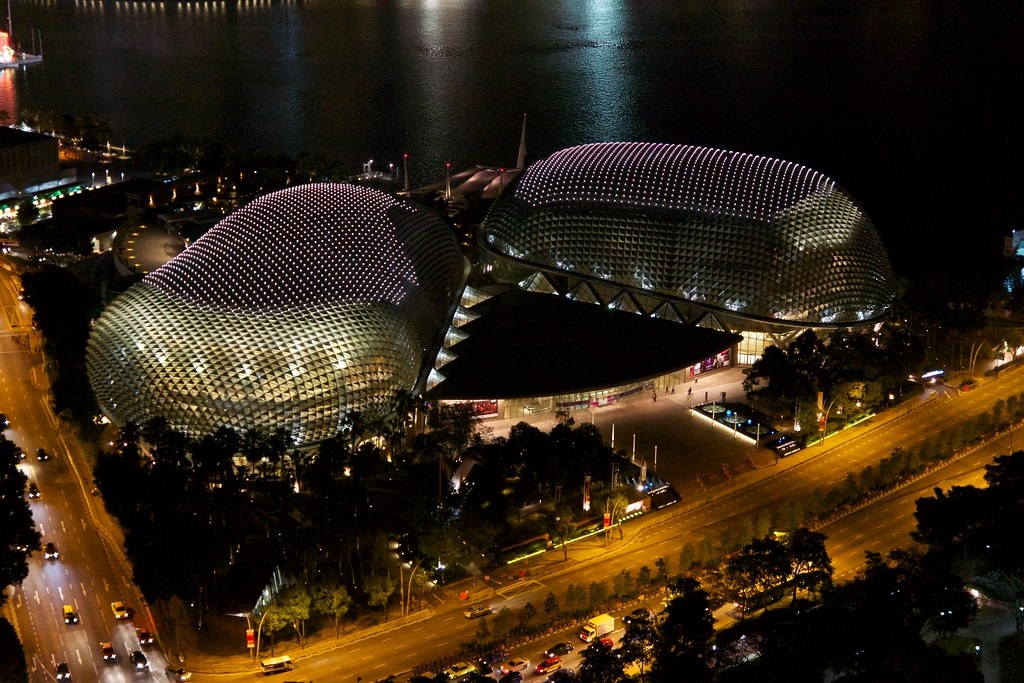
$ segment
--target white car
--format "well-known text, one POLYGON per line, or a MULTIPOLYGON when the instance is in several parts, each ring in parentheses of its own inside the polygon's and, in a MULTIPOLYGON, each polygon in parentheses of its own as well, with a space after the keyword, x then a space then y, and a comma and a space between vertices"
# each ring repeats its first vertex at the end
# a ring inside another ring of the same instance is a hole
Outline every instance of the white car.
POLYGON ((179 667, 167 666, 165 672, 169 680, 182 683, 185 682, 190 681, 192 673, 183 668, 179 667))

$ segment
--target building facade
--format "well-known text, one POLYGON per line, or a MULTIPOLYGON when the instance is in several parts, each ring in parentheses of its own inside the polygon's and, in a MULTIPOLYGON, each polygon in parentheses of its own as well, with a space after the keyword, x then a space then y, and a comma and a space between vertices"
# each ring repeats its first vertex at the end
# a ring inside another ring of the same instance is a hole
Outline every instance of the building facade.
POLYGON ((182 253, 116 298, 95 323, 89 342, 87 360, 90 383, 105 414, 118 425, 162 415, 173 428, 197 438, 224 426, 267 433, 284 428, 297 446, 311 444, 338 434, 350 410, 368 417, 388 412, 397 392, 422 390, 465 281, 467 266, 452 232, 434 212, 368 187, 323 183, 298 186, 265 195, 220 222, 182 253))
POLYGON ((563 297, 739 333, 744 337, 737 350, 739 363, 751 363, 771 344, 780 343, 801 330, 870 326, 886 318, 894 292, 893 272, 883 245, 866 212, 831 179, 799 164, 753 155, 700 147, 649 143, 597 143, 566 149, 528 167, 513 191, 495 202, 477 235, 496 277, 517 280, 525 290, 553 292, 563 297))

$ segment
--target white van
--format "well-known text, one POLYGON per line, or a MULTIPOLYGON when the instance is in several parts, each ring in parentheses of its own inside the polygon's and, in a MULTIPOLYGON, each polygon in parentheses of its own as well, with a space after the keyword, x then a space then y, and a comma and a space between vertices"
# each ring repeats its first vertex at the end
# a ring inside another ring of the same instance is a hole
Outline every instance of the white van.
POLYGON ((290 671, 294 668, 294 664, 289 656, 285 655, 261 660, 260 665, 262 670, 265 675, 286 671, 290 671))

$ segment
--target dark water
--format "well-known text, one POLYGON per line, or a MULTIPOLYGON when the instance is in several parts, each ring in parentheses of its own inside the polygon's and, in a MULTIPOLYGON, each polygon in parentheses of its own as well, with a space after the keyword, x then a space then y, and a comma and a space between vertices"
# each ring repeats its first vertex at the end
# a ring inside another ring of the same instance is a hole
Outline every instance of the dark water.
POLYGON ((1008 230, 1022 227, 1022 116, 1015 102, 1022 86, 1022 12, 1015 3, 876 2, 620 0, 430 0, 154 2, 11 0, 15 38, 27 49, 34 34, 43 41, 44 63, 0 75, 0 108, 13 112, 24 108, 74 113, 96 111, 133 147, 177 133, 252 145, 292 155, 302 151, 338 159, 355 174, 370 157, 379 168, 409 152, 414 186, 442 178, 444 163, 513 165, 522 113, 528 113, 528 160, 589 141, 640 140, 705 145, 757 153, 803 163, 834 178, 857 198, 873 218, 901 271, 937 259, 954 267, 985 254, 996 255, 1008 230))

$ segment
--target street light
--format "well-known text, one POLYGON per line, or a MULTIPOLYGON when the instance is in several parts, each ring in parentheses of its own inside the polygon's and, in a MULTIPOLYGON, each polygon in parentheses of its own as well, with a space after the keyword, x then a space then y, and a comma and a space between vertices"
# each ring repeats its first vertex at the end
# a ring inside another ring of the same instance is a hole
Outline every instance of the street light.
POLYGON ((260 640, 263 623, 268 614, 275 609, 269 604, 265 609, 262 616, 261 616, 257 630, 256 639, 256 645, 254 653, 254 658, 258 658, 260 650, 260 640))
MULTIPOLYGON (((823 444, 827 430, 827 421, 832 408, 841 397, 835 397, 829 404, 824 413, 818 411, 819 427, 819 432, 821 432, 821 441, 823 444)), ((843 405, 841 402, 837 410, 837 414, 841 415, 843 410, 843 405)), ((855 404, 858 409, 861 405, 861 401, 857 400, 855 404)))

